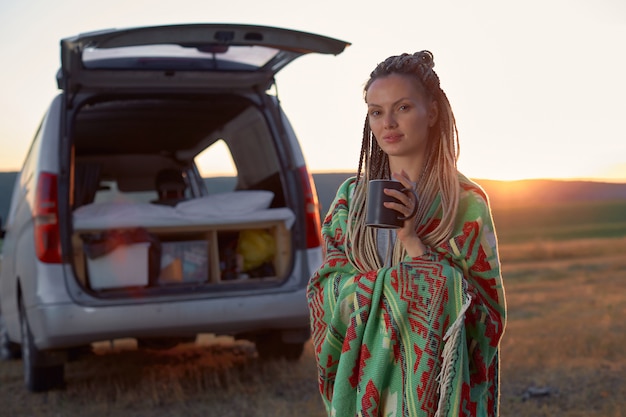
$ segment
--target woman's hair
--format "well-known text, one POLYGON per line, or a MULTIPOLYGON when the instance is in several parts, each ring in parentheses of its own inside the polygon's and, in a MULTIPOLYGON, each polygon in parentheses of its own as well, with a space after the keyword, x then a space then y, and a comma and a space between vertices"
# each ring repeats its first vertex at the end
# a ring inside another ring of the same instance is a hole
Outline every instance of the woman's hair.
MULTIPOLYGON (((434 100, 438 107, 438 119, 429 131, 423 170, 416 186, 419 204, 415 220, 416 231, 424 244, 435 247, 447 241, 451 237, 457 212, 460 189, 457 167, 459 150, 458 133, 454 116, 449 100, 440 86, 439 78, 433 69, 434 65, 432 52, 421 51, 413 54, 404 54, 389 57, 374 69, 364 87, 364 98, 366 99, 368 89, 376 79, 393 74, 406 75, 417 81, 418 86, 427 101, 434 100)), ((370 179, 390 179, 389 158, 378 145, 369 125, 369 120, 366 115, 354 196, 349 210, 347 238, 354 254, 354 266, 363 271, 382 268, 382 261, 378 255, 375 229, 365 226, 365 210, 367 202, 367 184, 370 179)), ((406 253, 397 241, 393 251, 392 264, 402 260, 406 253)))

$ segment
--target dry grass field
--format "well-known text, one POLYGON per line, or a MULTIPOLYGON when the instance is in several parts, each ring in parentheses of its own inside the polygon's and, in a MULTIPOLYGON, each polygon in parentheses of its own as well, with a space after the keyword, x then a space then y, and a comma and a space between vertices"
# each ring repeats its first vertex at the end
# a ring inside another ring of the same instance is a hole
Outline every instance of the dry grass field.
MULTIPOLYGON (((501 388, 501 415, 505 417, 555 416, 570 417, 626 417, 626 237, 608 239, 587 239, 502 245, 501 250, 509 313, 508 325, 502 345, 501 388)), ((122 416, 126 417, 205 416, 325 416, 317 390, 313 357, 310 345, 301 360, 293 364, 283 362, 259 363, 252 345, 207 335, 198 339, 197 343, 166 351, 136 351, 132 340, 117 341, 112 345, 104 343, 96 346, 95 354, 68 364, 66 369, 67 389, 41 394, 28 394, 22 382, 21 361, 0 363, 0 416, 67 417, 122 416)))
POLYGON ((508 302, 509 320, 502 346, 502 399, 501 408, 503 416, 584 416, 611 417, 626 416, 626 283, 626 238, 614 239, 594 239, 506 246, 502 247, 503 269, 508 302))

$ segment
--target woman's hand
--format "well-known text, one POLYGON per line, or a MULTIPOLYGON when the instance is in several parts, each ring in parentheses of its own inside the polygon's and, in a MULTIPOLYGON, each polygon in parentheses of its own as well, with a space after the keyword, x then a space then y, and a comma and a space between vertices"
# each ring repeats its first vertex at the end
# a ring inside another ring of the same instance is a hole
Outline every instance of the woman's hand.
MULTIPOLYGON (((422 255, 428 250, 416 233, 414 221, 415 215, 406 219, 402 228, 398 229, 397 236, 401 241, 409 256, 414 257, 418 257, 422 255)), ((396 210, 403 217, 409 216, 415 212, 417 201, 400 191, 392 189, 385 189, 384 193, 400 201, 398 202, 384 202, 385 207, 396 210)), ((396 173, 392 173, 392 178, 402 183, 404 187, 414 190, 416 185, 410 179, 404 170, 400 174, 396 173)))

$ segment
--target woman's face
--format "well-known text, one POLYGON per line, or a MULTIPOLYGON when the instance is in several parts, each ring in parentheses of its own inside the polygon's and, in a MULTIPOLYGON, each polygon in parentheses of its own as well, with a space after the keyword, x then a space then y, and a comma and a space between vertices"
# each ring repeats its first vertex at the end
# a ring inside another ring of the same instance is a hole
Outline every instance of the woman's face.
POLYGON ((392 74, 374 80, 365 94, 368 110, 369 124, 379 146, 391 158, 416 158, 419 163, 426 149, 429 128, 435 124, 438 114, 436 102, 426 99, 417 85, 417 81, 406 75, 398 74, 392 74))

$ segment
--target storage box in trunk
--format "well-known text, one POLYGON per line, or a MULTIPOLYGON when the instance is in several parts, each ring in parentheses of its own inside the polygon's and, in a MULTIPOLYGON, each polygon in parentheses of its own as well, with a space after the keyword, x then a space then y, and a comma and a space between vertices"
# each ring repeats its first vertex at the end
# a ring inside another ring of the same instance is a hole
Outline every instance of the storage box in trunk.
MULTIPOLYGON (((78 280, 91 289, 108 289, 143 286, 150 288, 191 285, 195 287, 216 285, 225 283, 279 281, 288 275, 292 255, 291 234, 284 218, 225 223, 187 224, 162 225, 145 223, 141 228, 150 238, 150 244, 141 245, 142 251, 132 248, 133 253, 124 264, 112 266, 118 254, 107 259, 109 277, 100 276, 94 287, 91 276, 93 260, 89 258, 84 236, 106 235, 109 231, 78 226, 74 236, 74 266, 78 280), (133 275, 135 280, 123 281, 129 275, 128 271, 136 269, 140 262, 143 267, 141 274, 133 275)), ((115 234, 124 234, 127 229, 116 229, 115 234)))
POLYGON ((209 274, 209 242, 205 240, 193 240, 189 241, 161 242, 160 271, 158 279, 159 284, 171 284, 191 282, 200 283, 208 280, 209 274))
POLYGON ((108 253, 94 258, 87 258, 87 266, 89 287, 95 290, 128 287, 143 287, 149 285, 149 241, 127 245, 118 246, 108 253))

